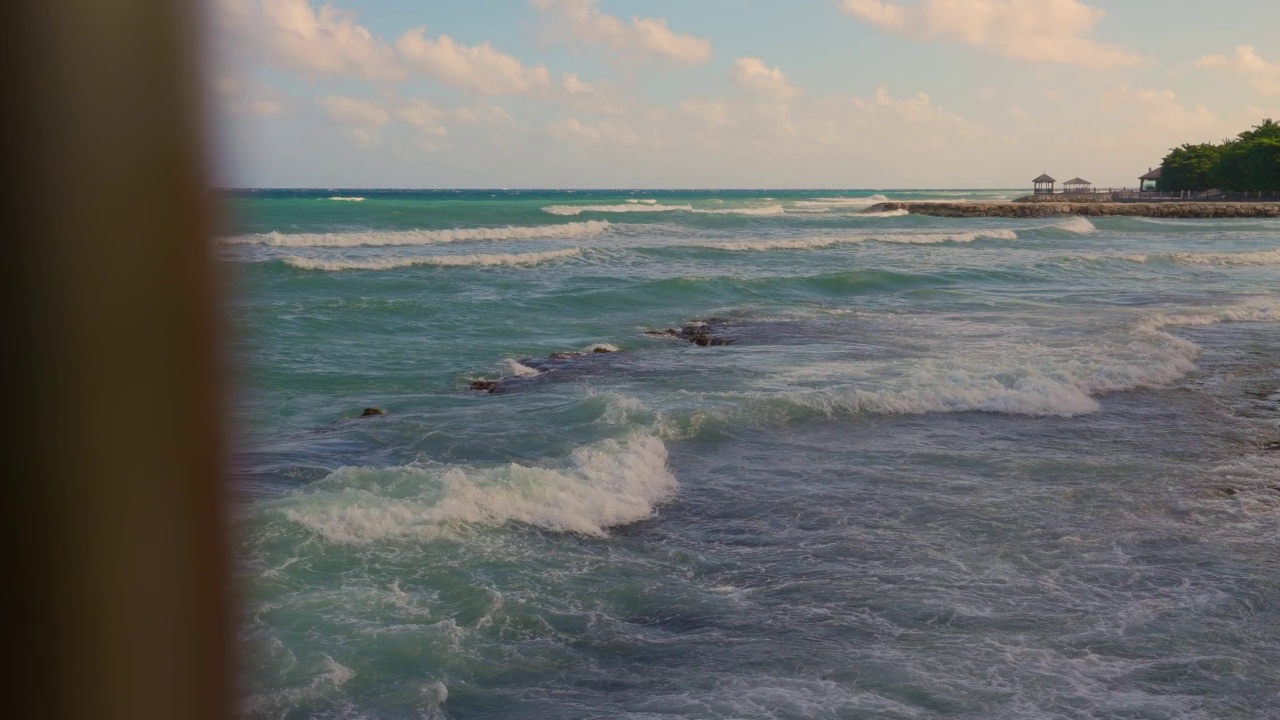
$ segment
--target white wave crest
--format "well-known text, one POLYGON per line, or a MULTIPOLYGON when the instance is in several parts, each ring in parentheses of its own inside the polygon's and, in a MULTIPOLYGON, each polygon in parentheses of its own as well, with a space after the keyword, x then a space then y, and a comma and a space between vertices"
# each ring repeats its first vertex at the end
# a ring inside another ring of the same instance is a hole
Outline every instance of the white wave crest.
POLYGON ((612 352, 618 352, 619 348, 615 345, 608 343, 594 343, 582 349, 582 352, 590 353, 599 352, 605 353, 612 352))
POLYGON ((967 243, 980 239, 1013 240, 1019 239, 1017 234, 1014 230, 1000 229, 988 229, 959 233, 894 234, 877 235, 870 238, 882 242, 912 244, 967 243))
POLYGON ((781 204, 772 204, 772 205, 752 207, 706 209, 698 208, 692 209, 692 212, 702 214, 731 215, 762 216, 773 216, 785 214, 786 212, 781 204))
POLYGON ((875 241, 889 243, 910 244, 967 243, 983 238, 1005 240, 1016 240, 1018 236, 1014 231, 1002 229, 995 229, 960 233, 896 234, 873 234, 846 236, 825 236, 802 238, 726 242, 698 244, 694 247, 730 251, 757 251, 811 249, 827 247, 837 245, 875 241))
POLYGON ((1088 234, 1094 232, 1097 227, 1089 220, 1082 216, 1073 216, 1069 218, 1053 224, 1052 228, 1076 234, 1088 234))
POLYGON ((1280 300, 1268 298, 1255 298, 1231 305, 1214 307, 1193 311, 1169 314, 1158 314, 1145 318, 1136 325, 1140 329, 1158 333, 1167 327, 1190 327, 1239 322, 1280 322, 1280 300))
POLYGON ((328 200, 333 201, 363 202, 365 199, 364 197, 354 196, 333 196, 328 198, 328 200))
POLYGON ((1157 254, 1144 253, 1119 255, 1115 257, 1133 262, 1145 263, 1154 260, 1161 260, 1188 265, 1231 266, 1266 265, 1280 264, 1280 248, 1270 250, 1232 253, 1185 252, 1157 254))
POLYGON ((527 366, 514 359, 507 359, 505 362, 506 369, 509 375, 517 377, 531 377, 541 374, 539 370, 527 366))
POLYGON ((368 270, 383 270, 416 266, 436 266, 445 267, 468 266, 501 266, 532 265, 551 260, 577 256, 581 254, 581 248, 568 248, 554 251, 507 254, 476 254, 397 257, 386 257, 363 260, 347 259, 331 260, 290 256, 282 258, 285 264, 299 269, 327 271, 368 270))
POLYGON ((488 468, 410 465, 380 469, 343 467, 307 489, 280 501, 285 516, 329 541, 339 543, 363 543, 388 540, 431 538, 473 526, 498 526, 515 521, 552 531, 606 537, 608 528, 633 523, 651 516, 657 505, 673 496, 679 484, 666 467, 667 451, 663 442, 654 436, 638 435, 620 441, 611 439, 575 450, 561 467, 540 467, 515 464, 488 468))
POLYGON ((632 203, 609 205, 555 205, 543 207, 543 211, 553 215, 566 216, 575 216, 585 212, 606 213, 693 211, 692 205, 665 205, 654 203, 637 202, 632 203))
POLYGON ((909 211, 905 209, 896 209, 898 210, 893 210, 877 212, 861 212, 854 215, 851 217, 868 218, 876 218, 899 217, 909 215, 909 211))
POLYGON ((900 361, 880 362, 828 361, 796 365, 767 381, 773 386, 769 390, 723 393, 728 397, 750 401, 746 412, 783 411, 797 407, 829 415, 866 413, 887 414, 919 414, 935 412, 989 412, 1033 416, 1075 416, 1098 411, 1100 395, 1168 385, 1193 372, 1200 349, 1195 343, 1167 332, 1165 328, 1235 322, 1280 322, 1280 300, 1258 298, 1226 306, 1146 316, 1125 326, 1099 330, 1091 342, 1057 346, 1008 340, 990 343, 977 340, 963 353, 921 360, 905 366, 900 361), (793 384, 790 389, 775 390, 779 380, 793 384))
POLYGON ((548 238, 568 238, 605 233, 611 225, 608 221, 594 220, 555 225, 478 228, 460 228, 437 230, 396 231, 380 232, 318 233, 283 234, 278 232, 223 238, 222 243, 234 245, 259 245, 289 247, 336 247, 425 245, 472 241, 543 239, 548 238))
POLYGON ((792 210, 798 212, 820 213, 833 211, 843 211, 851 209, 863 208, 880 203, 889 201, 887 197, 881 194, 875 194, 867 197, 848 197, 842 198, 834 197, 816 198, 809 200, 797 200, 790 203, 792 210))

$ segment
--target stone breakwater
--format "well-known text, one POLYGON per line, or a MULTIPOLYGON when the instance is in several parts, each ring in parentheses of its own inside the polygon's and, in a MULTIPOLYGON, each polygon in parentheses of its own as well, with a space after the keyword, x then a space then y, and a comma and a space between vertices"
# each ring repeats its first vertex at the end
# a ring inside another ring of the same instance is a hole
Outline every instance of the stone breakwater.
POLYGON ((966 202, 884 202, 869 207, 864 212, 875 213, 905 210, 909 213, 941 217, 973 218, 978 217, 1004 217, 1011 218, 1077 215, 1096 217, 1101 216, 1132 216, 1166 218, 1280 218, 1280 203, 1272 202, 1163 202, 1143 203, 1107 202, 966 202))

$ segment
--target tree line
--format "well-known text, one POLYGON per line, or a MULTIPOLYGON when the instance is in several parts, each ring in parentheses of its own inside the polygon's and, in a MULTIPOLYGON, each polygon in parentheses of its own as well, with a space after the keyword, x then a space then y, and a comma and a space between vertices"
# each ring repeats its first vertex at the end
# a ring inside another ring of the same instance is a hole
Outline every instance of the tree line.
POLYGON ((1266 118, 1261 124, 1221 143, 1185 144, 1170 151, 1161 163, 1161 175, 1157 182, 1157 189, 1163 191, 1202 190, 1241 191, 1280 190, 1280 124, 1266 118))

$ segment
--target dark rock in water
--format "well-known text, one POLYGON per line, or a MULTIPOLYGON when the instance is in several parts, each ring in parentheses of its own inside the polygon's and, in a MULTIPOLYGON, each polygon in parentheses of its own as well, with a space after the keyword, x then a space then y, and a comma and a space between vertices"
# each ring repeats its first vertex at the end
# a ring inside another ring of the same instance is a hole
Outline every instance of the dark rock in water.
POLYGON ((1266 451, 1280 451, 1280 440, 1276 440, 1267 442, 1262 445, 1262 449, 1266 451))
POLYGON ((363 410, 360 416, 362 418, 366 417, 381 416, 386 414, 386 411, 380 408, 372 407, 368 407, 363 410))
MULTIPOLYGON (((584 353, 573 351, 568 351, 566 352, 555 352, 548 355, 548 359, 553 360, 566 360, 582 356, 584 353)), ((529 359, 526 358, 520 361, 524 365, 529 359)))
POLYGON ((679 329, 672 328, 644 331, 645 335, 660 337, 673 337, 685 340, 699 347, 732 345, 736 340, 718 334, 720 328, 728 323, 728 319, 712 317, 705 320, 692 322, 679 329))
POLYGON ((470 390, 485 391, 492 393, 496 392, 500 381, 481 379, 471 381, 470 386, 470 390))
POLYGON ((1237 489, 1230 487, 1221 487, 1216 490, 1220 494, 1227 497, 1235 496, 1239 492, 1237 489))
POLYGON ((600 346, 595 346, 592 350, 593 353, 598 354, 617 352, 617 351, 608 347, 600 346))

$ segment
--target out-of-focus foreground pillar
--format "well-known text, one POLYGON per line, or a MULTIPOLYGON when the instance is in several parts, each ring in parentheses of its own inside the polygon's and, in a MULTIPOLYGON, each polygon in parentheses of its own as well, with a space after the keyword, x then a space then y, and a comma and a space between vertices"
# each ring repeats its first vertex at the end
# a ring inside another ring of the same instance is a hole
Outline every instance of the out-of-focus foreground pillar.
POLYGON ((8 610, 3 617, 11 690, 1 702, 7 716, 29 718, 225 718, 231 713, 228 581, 221 476, 216 298, 207 227, 194 2, 171 0, 9 0, 0 4, 0 73, 3 103, 0 272, 4 346, 4 482, 2 587, 8 610))

